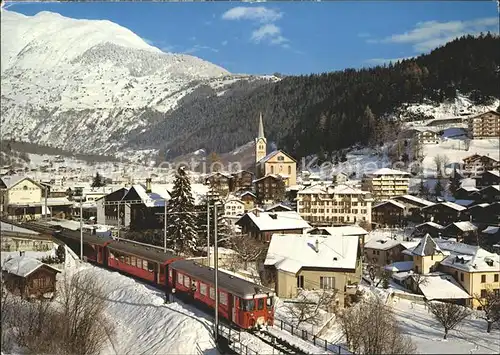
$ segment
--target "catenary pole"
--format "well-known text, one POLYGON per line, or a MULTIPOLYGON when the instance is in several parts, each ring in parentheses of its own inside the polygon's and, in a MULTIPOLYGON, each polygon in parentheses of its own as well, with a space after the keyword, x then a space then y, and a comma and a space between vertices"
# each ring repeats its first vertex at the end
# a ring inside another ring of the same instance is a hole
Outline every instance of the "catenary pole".
POLYGON ((80 258, 82 262, 83 260, 83 200, 83 193, 80 197, 80 258))
POLYGON ((167 203, 168 203, 166 199, 164 201, 164 253, 168 252, 167 251, 167 203))
POLYGON ((210 268, 210 208, 209 201, 207 198, 207 264, 210 268))
POLYGON ((215 202, 214 207, 214 270, 215 274, 214 278, 215 290, 215 332, 214 331, 216 345, 219 339, 218 334, 219 317, 218 313, 219 303, 218 280, 218 243, 217 238, 218 240, 217 221, 217 205, 215 202))

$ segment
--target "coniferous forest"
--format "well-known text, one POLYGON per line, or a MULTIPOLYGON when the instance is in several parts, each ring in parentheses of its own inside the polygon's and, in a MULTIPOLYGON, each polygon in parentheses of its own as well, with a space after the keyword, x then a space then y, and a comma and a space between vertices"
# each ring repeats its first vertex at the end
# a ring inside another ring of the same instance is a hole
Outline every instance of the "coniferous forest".
POLYGON ((311 154, 327 154, 358 143, 363 145, 379 143, 384 136, 381 132, 393 130, 391 119, 408 103, 438 103, 454 99, 459 93, 466 96, 476 104, 488 104, 500 96, 500 37, 487 33, 478 37, 464 36, 421 56, 386 65, 356 70, 352 69, 328 73, 299 76, 287 76, 275 83, 263 81, 238 82, 221 97, 210 92, 210 88, 195 93, 146 133, 133 136, 134 145, 158 148, 163 156, 170 158, 202 148, 220 153, 227 152, 250 141, 255 137, 259 112, 263 113, 267 142, 273 142, 298 158, 311 154))

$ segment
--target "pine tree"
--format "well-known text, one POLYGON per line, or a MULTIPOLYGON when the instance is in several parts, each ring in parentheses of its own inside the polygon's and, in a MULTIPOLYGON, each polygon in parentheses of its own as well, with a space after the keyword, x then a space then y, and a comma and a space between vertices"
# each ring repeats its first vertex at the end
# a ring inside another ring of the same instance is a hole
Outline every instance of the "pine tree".
POLYGON ((194 200, 191 190, 191 185, 185 167, 181 166, 177 171, 168 207, 168 219, 169 223, 167 241, 169 245, 175 252, 188 253, 192 253, 197 250, 198 242, 198 238, 196 228, 196 222, 194 200))
POLYGON ((207 238, 207 218, 206 211, 208 202, 210 206, 210 245, 213 246, 215 241, 214 214, 214 205, 218 203, 217 212, 218 215, 217 220, 218 245, 223 247, 229 245, 229 240, 232 235, 232 230, 224 215, 224 210, 221 197, 217 191, 211 187, 206 196, 203 196, 198 210, 206 213, 200 213, 197 218, 198 224, 198 234, 201 245, 205 245, 207 238))
POLYGON ((429 190, 425 184, 424 179, 423 181, 423 177, 420 182, 419 189, 419 196, 423 198, 428 198, 429 196, 429 190))
POLYGON ((105 186, 105 184, 104 180, 101 175, 97 172, 93 180, 91 187, 100 187, 105 186))
POLYGON ((452 174, 449 179, 449 184, 448 188, 450 193, 451 193, 454 197, 456 192, 460 187, 460 177, 456 169, 455 168, 452 174))
POLYGON ((438 179, 434 189, 434 193, 435 197, 441 197, 443 193, 444 189, 442 183, 441 184, 441 179, 438 179))

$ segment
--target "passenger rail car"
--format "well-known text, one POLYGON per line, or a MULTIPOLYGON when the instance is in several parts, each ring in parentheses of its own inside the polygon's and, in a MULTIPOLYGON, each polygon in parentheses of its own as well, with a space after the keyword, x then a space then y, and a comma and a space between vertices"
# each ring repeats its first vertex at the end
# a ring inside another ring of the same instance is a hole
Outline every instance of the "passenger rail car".
MULTIPOLYGON (((273 290, 220 271, 218 275, 219 299, 219 313, 222 317, 244 329, 251 329, 266 325, 272 325, 274 320, 273 290)), ((214 269, 209 267, 198 264, 190 260, 180 260, 172 263, 169 269, 169 283, 176 292, 187 294, 194 300, 201 302, 214 310, 215 306, 214 269)))

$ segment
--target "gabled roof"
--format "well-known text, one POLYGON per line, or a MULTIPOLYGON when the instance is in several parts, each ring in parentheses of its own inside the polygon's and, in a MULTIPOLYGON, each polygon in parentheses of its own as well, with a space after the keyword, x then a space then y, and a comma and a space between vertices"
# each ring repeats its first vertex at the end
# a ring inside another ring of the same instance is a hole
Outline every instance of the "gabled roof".
POLYGON ((276 208, 282 208, 288 211, 292 211, 292 208, 281 203, 276 203, 276 204, 269 206, 265 208, 265 211, 271 211, 276 208))
POLYGON ((429 234, 426 234, 419 243, 412 251, 413 256, 414 255, 421 256, 429 256, 434 255, 437 253, 442 253, 442 251, 435 241, 433 239, 429 234))
POLYGON ((247 191, 242 192, 240 195, 240 197, 241 197, 248 194, 254 197, 254 198, 258 198, 257 197, 253 192, 247 190, 247 191))
POLYGON ((486 171, 482 174, 489 173, 497 177, 500 177, 500 170, 488 170, 486 171))
POLYGON ((461 222, 456 222, 452 223, 445 228, 446 229, 447 229, 453 226, 459 229, 464 232, 471 231, 475 231, 477 230, 477 226, 476 226, 469 221, 459 221, 461 222))
POLYGON ((496 226, 488 226, 487 228, 482 231, 482 233, 489 234, 496 234, 500 231, 500 227, 496 226))
POLYGON ((461 243, 449 243, 450 245, 449 250, 451 255, 450 255, 440 262, 442 265, 469 272, 481 272, 496 271, 500 270, 500 255, 489 252, 477 246, 472 246, 461 243))
POLYGON ((468 299, 472 297, 457 283, 453 276, 442 273, 433 273, 425 275, 421 275, 421 281, 419 285, 419 289, 427 300, 452 299, 468 299))
POLYGON ((53 270, 59 273, 61 271, 36 259, 25 256, 16 256, 4 262, 2 269, 10 273, 24 278, 28 276, 38 269, 43 266, 53 270))
POLYGON ((426 206, 431 206, 435 204, 435 203, 412 195, 406 194, 408 195, 405 195, 393 197, 394 200, 406 200, 419 204, 426 206))
POLYGON ((260 160, 258 161, 259 165, 260 163, 264 163, 266 162, 273 157, 279 153, 281 153, 287 156, 287 157, 295 162, 296 162, 296 160, 288 154, 285 152, 281 150, 277 150, 270 153, 264 157, 260 160))
POLYGON ((467 192, 472 192, 479 191, 479 189, 473 186, 463 186, 458 189, 459 190, 463 190, 467 192))
POLYGON ((436 204, 431 206, 424 207, 423 209, 426 209, 431 208, 435 206, 444 206, 455 210, 459 212, 464 210, 467 208, 452 202, 440 202, 436 204))
POLYGON ((26 176, 15 175, 11 175, 9 176, 4 176, 0 177, 0 178, 4 183, 7 189, 9 189, 13 187, 22 181, 27 180, 34 184, 43 189, 43 186, 39 183, 31 178, 26 176))
POLYGON ((276 180, 282 180, 282 177, 280 175, 274 174, 269 174, 254 180, 253 179, 253 183, 255 183, 265 179, 272 178, 276 180))
POLYGON ((407 207, 401 203, 398 202, 393 200, 386 200, 379 203, 374 206, 373 205, 373 209, 377 208, 383 205, 390 204, 391 204, 399 208, 404 210, 407 207))
POLYGON ((303 267, 346 269, 356 269, 359 242, 357 236, 334 237, 336 238, 296 234, 273 234, 264 264, 268 266, 273 266, 277 269, 295 274, 303 267))
POLYGON ((370 249, 383 250, 387 250, 392 248, 401 244, 401 241, 387 237, 383 237, 381 238, 373 238, 369 240, 369 241, 365 243, 364 247, 370 249))
POLYGON ((370 173, 369 175, 393 175, 410 176, 410 173, 398 170, 396 170, 388 168, 381 168, 370 173))
POLYGON ((284 212, 259 212, 258 216, 252 212, 247 213, 235 223, 239 225, 240 221, 245 218, 249 218, 257 227, 261 231, 274 231, 289 230, 310 228, 311 227, 297 212, 293 211, 288 211, 284 212))
POLYGON ((444 226, 441 225, 437 223, 433 222, 427 222, 420 224, 415 227, 418 228, 425 226, 429 226, 438 229, 444 229, 444 226))
POLYGON ((127 200, 127 196, 135 191, 143 203, 148 207, 164 207, 165 201, 170 199, 170 195, 165 186, 151 185, 151 192, 146 192, 146 187, 141 184, 135 184, 128 191, 123 198, 124 201, 127 200))
POLYGON ((349 226, 327 227, 318 227, 314 228, 309 232, 311 233, 314 231, 319 231, 323 232, 322 235, 339 236, 361 236, 369 234, 366 230, 359 226, 354 225, 353 226, 349 226))

